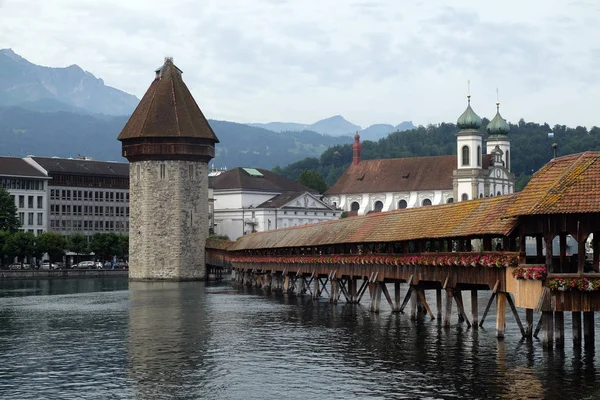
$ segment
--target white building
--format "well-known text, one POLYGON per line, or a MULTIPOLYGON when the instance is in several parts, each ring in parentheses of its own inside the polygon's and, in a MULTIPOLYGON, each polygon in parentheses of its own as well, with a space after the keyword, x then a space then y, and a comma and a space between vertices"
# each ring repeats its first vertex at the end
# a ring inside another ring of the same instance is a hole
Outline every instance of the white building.
POLYGON ((406 208, 442 204, 514 193, 515 176, 510 171, 510 141, 507 135, 510 126, 500 115, 498 102, 496 115, 488 125, 487 129, 490 135, 487 141, 487 154, 483 154, 483 134, 480 130, 482 123, 481 118, 470 107, 470 95, 468 95, 468 106, 457 122, 457 151, 458 155, 393 159, 361 160, 361 149, 360 136, 356 133, 353 148, 353 163, 332 187, 325 194, 325 201, 337 209, 348 212, 352 215, 406 208))
POLYGON ((14 201, 17 208, 17 214, 22 226, 21 231, 32 233, 36 235, 40 235, 48 230, 47 219, 48 208, 47 204, 48 182, 49 178, 47 174, 29 163, 25 159, 9 157, 0 157, 0 185, 9 192, 14 201))
POLYGON ((311 189, 267 170, 247 168, 238 168, 210 177, 214 196, 214 212, 213 221, 214 233, 220 235, 227 235, 232 241, 245 234, 313 223, 340 218, 340 212, 319 199, 318 194, 311 189))

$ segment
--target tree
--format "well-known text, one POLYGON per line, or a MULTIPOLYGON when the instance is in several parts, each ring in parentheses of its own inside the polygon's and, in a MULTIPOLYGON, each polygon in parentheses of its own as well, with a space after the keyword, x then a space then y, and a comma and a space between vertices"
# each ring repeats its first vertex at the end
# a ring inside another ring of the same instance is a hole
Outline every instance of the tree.
POLYGON ((22 262, 25 257, 30 257, 37 253, 36 244, 36 238, 34 234, 29 232, 16 232, 9 237, 5 247, 6 247, 6 252, 9 256, 13 256, 17 257, 22 262))
POLYGON ((115 255, 120 258, 125 258, 129 253, 129 236, 127 235, 118 235, 119 242, 118 245, 118 250, 115 255))
POLYGON ((61 260, 65 253, 65 249, 67 246, 67 242, 64 236, 58 233, 54 232, 45 232, 37 237, 37 251, 40 253, 47 253, 51 263, 53 259, 54 260, 61 260))
POLYGON ((327 191, 328 187, 321 174, 317 172, 310 170, 303 170, 300 175, 298 179, 298 183, 302 184, 317 191, 322 194, 327 191))
POLYGON ((114 255, 117 255, 119 251, 119 235, 112 233, 97 233, 92 236, 90 244, 90 250, 95 253, 96 257, 99 257, 102 262, 110 258, 114 255))
POLYGON ((17 216, 17 208, 15 204, 14 200, 9 193, 5 189, 0 187, 0 231, 4 231, 15 232, 22 226, 21 222, 17 216))
POLYGON ((68 242, 67 246, 70 250, 76 254, 76 263, 80 262, 79 261, 79 255, 89 253, 89 248, 88 241, 86 236, 80 233, 74 233, 68 237, 68 242))

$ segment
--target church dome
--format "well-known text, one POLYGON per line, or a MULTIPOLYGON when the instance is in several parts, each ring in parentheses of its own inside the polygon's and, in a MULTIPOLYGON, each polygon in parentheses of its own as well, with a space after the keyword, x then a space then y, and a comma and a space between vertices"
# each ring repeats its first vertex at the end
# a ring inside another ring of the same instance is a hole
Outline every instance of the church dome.
POLYGON ((509 132, 510 128, 509 124, 506 121, 499 113, 499 102, 497 102, 497 112, 494 118, 490 122, 487 126, 487 130, 490 135, 505 135, 509 132))
POLYGON ((457 125, 459 129, 479 129, 482 125, 482 121, 480 117, 474 112, 470 105, 470 95, 468 95, 468 104, 467 108, 457 120, 457 125))

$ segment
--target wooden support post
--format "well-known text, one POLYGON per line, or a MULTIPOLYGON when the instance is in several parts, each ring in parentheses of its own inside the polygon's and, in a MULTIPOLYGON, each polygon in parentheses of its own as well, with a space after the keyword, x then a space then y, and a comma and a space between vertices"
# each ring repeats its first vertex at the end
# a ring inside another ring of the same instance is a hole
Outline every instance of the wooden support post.
POLYGON ((442 321, 442 302, 441 289, 436 289, 436 300, 437 316, 438 320, 442 321))
POLYGON ((418 296, 422 304, 427 312, 430 316, 431 320, 435 319, 435 318, 426 300, 425 294, 424 293, 424 289, 419 289, 418 291, 417 289, 418 296))
POLYGON ((374 286, 371 299, 371 305, 370 310, 375 313, 379 313, 380 302, 381 296, 381 286, 375 282, 374 286))
POLYGON ((315 275, 314 276, 314 271, 313 274, 313 286, 312 299, 315 300, 319 298, 320 292, 320 286, 319 277, 315 275))
POLYGON ((445 310, 444 321, 443 325, 447 328, 451 326, 452 305, 453 301, 453 289, 451 288, 446 288, 446 305, 445 310))
POLYGON ((366 279, 364 279, 359 291, 358 292, 358 297, 356 301, 356 303, 360 303, 361 300, 368 286, 369 281, 366 279))
POLYGON ((488 235, 487 235, 483 237, 483 250, 486 251, 492 251, 492 237, 488 235))
POLYGON ((357 297, 357 280, 351 276, 348 280, 348 288, 349 302, 353 304, 356 303, 357 297))
POLYGON ((554 329, 555 343, 557 348, 564 348, 564 313, 560 311, 556 311, 554 315, 554 329))
POLYGON ((513 316, 515 319, 522 335, 522 337, 526 337, 526 333, 524 329, 518 313, 510 293, 506 293, 506 298, 512 312, 513 316))
POLYGON ((471 290, 471 310, 473 327, 474 329, 478 329, 478 299, 477 294, 478 294, 477 290, 471 290))
POLYGON ((538 263, 540 263, 544 262, 543 247, 543 236, 541 235, 537 235, 536 238, 536 258, 538 263))
POLYGON ((587 235, 582 235, 579 241, 578 242, 578 271, 579 275, 584 273, 584 268, 586 255, 585 250, 585 245, 587 237, 587 235))
POLYGON ((339 283, 337 279, 332 279, 331 282, 331 295, 330 300, 333 304, 337 304, 338 303, 339 291, 339 286, 338 288, 339 283))
POLYGON ((573 345, 579 347, 581 346, 582 336, 582 329, 581 312, 577 311, 573 312, 572 313, 572 331, 573 345))
POLYGON ((505 332, 506 307, 506 292, 498 292, 496 295, 497 310, 496 321, 496 337, 500 339, 504 338, 505 332))
POLYGON ((544 318, 542 313, 539 319, 535 329, 533 335, 534 338, 538 338, 538 335, 540 331, 542 326, 542 322, 544 318))
POLYGON ((584 346, 587 348, 593 348, 594 346, 595 335, 594 318, 594 312, 583 312, 584 337, 584 346))
POLYGON ((460 290, 455 290, 454 295, 456 300, 458 313, 458 323, 462 323, 465 322, 464 313, 464 309, 461 309, 461 306, 458 304, 462 304, 462 291, 460 290))
POLYGON ((553 335, 553 311, 542 311, 542 341, 543 347, 548 348, 552 348, 554 340, 553 335))
POLYGON ((533 332, 533 309, 527 307, 526 312, 526 321, 525 336, 530 339, 532 338, 533 332))
POLYGON ((546 249, 545 264, 547 272, 550 273, 554 272, 552 265, 553 246, 552 243, 553 238, 551 234, 549 233, 545 235, 544 236, 544 240, 546 249))
POLYGON ((600 232, 596 231, 593 235, 592 243, 593 259, 592 263, 593 271, 596 272, 600 272, 600 232))
POLYGON ((559 235, 559 266, 560 264, 559 272, 568 272, 567 269, 566 253, 567 251, 567 244, 566 237, 567 239, 567 234, 563 232, 562 231, 559 235))
POLYGON ((398 312, 400 311, 401 301, 401 293, 400 282, 396 281, 394 284, 395 301, 395 305, 393 309, 394 312, 398 312))
POLYGON ((413 288, 411 288, 411 306, 410 319, 413 320, 417 319, 417 310, 418 296, 417 289, 413 288))
POLYGON ((384 282, 380 282, 381 291, 382 291, 393 313, 394 311, 395 313, 395 306, 392 300, 386 285, 384 282))
POLYGON ((485 309, 484 313, 481 320, 480 325, 482 327, 486 317, 493 302, 496 296, 496 292, 499 285, 499 281, 496 281, 496 282, 492 290, 492 294, 485 309))
POLYGON ((410 286, 409 286, 406 294, 401 306, 399 310, 401 312, 403 312, 408 302, 411 298, 411 294, 413 290, 414 289, 410 286))

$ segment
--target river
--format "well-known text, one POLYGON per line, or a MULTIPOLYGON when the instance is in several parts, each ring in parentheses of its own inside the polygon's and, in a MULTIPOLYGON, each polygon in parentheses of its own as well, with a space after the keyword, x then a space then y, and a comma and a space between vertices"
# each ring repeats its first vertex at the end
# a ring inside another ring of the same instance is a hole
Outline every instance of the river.
MULTIPOLYGON (((540 341, 522 341, 511 315, 507 315, 506 340, 495 339, 495 311, 491 312, 484 329, 474 330, 454 322, 450 329, 443 329, 437 320, 423 319, 413 323, 405 314, 392 314, 383 301, 381 314, 370 314, 367 306, 331 305, 325 298, 315 303, 310 298, 278 293, 263 294, 261 290, 235 287, 228 283, 139 283, 120 278, 91 279, 0 281, 0 399, 386 399, 482 399, 555 398, 592 399, 600 397, 600 376, 594 350, 573 350, 568 329, 565 350, 543 351, 540 341)), ((481 308, 486 304, 488 293, 482 292, 479 302, 481 308)))

